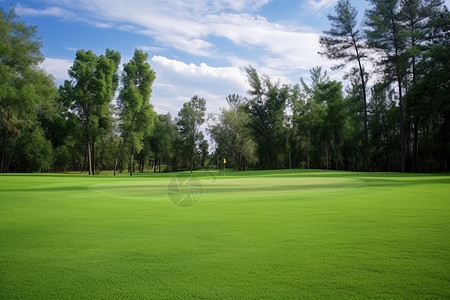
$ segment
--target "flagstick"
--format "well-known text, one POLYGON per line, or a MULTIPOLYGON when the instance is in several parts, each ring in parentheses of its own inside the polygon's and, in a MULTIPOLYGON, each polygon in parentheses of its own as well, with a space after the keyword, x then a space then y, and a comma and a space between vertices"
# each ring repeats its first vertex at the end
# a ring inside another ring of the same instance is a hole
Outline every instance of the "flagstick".
POLYGON ((225 170, 226 160, 224 157, 223 164, 223 182, 225 185, 225 170))

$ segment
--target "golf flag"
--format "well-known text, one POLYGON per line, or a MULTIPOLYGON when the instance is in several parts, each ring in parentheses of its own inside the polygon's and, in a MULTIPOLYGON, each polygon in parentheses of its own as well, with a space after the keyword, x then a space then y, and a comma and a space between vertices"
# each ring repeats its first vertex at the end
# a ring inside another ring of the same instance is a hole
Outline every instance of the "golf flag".
POLYGON ((225 158, 224 157, 223 163, 226 164, 227 162, 225 158))

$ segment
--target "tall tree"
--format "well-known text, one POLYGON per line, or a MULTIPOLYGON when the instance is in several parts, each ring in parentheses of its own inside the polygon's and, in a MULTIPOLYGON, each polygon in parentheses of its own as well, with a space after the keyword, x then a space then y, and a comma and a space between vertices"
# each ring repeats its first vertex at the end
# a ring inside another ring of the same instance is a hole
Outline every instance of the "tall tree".
POLYGON ((425 171, 448 171, 450 168, 450 108, 448 104, 448 96, 450 92, 450 48, 450 13, 447 8, 443 8, 442 10, 431 17, 430 32, 430 38, 427 42, 425 51, 423 53, 422 58, 417 65, 417 79, 416 83, 408 92, 406 96, 408 103, 415 114, 420 115, 421 133, 419 133, 423 142, 419 146, 423 157, 421 165, 421 169, 425 171))
MULTIPOLYGON (((348 115, 347 123, 345 129, 345 142, 343 147, 345 164, 347 170, 356 171, 360 171, 364 170, 364 151, 360 151, 364 146, 364 134, 364 103, 360 100, 363 98, 359 74, 354 75, 349 77, 350 84, 346 88, 345 104, 348 115)), ((368 104, 369 124, 369 133, 371 133, 370 128, 370 100, 368 104)), ((369 157, 368 159, 370 167, 370 152, 371 140, 369 140, 369 157)))
POLYGON ((326 145, 326 169, 342 169, 343 165, 342 149, 343 143, 343 131, 347 116, 347 110, 344 104, 342 92, 342 83, 335 81, 330 81, 328 82, 319 84, 318 91, 315 95, 314 100, 318 103, 326 103, 326 112, 322 121, 322 131, 321 133, 326 145))
POLYGON ((248 79, 250 86, 249 94, 254 97, 247 102, 247 110, 251 117, 250 126, 258 146, 259 158, 260 163, 264 163, 263 167, 271 170, 274 166, 278 167, 280 155, 284 154, 284 148, 286 144, 286 137, 284 133, 284 111, 286 107, 286 103, 289 96, 289 86, 284 86, 280 87, 279 83, 273 83, 268 76, 264 76, 262 81, 254 68, 250 65, 246 70, 248 79))
POLYGON ((194 166, 194 158, 198 152, 197 153, 196 141, 199 136, 199 127, 205 122, 206 102, 205 98, 201 98, 197 96, 192 97, 190 101, 184 103, 181 109, 178 114, 177 122, 177 126, 180 133, 182 137, 185 148, 187 158, 189 162, 189 168, 192 174, 194 166))
POLYGON ((98 164, 95 153, 95 143, 97 142, 94 137, 92 146, 93 154, 93 169, 99 168, 100 172, 103 168, 106 149, 105 141, 109 135, 110 138, 113 128, 113 115, 112 117, 113 106, 111 102, 117 90, 119 83, 119 78, 118 69, 121 60, 121 56, 119 52, 113 50, 107 49, 105 55, 101 55, 98 60, 98 64, 96 69, 95 76, 97 79, 97 83, 98 95, 96 101, 94 114, 98 116, 98 125, 95 134, 96 137, 100 138, 100 143, 98 159, 98 164))
POLYGON ((310 70, 311 85, 308 85, 303 78, 300 78, 301 86, 304 92, 307 97, 313 97, 317 90, 319 82, 320 83, 321 83, 329 81, 329 76, 327 75, 327 71, 322 69, 322 67, 318 66, 314 67, 310 70))
POLYGON ((174 123, 170 114, 162 114, 157 116, 155 120, 155 129, 153 134, 149 138, 149 145, 150 145, 154 155, 154 172, 156 172, 157 165, 160 173, 162 161, 168 164, 173 156, 174 137, 176 134, 176 124, 174 123))
POLYGON ((298 112, 302 110, 305 104, 305 94, 302 92, 299 84, 295 84, 290 86, 288 99, 287 104, 293 114, 287 116, 286 123, 287 136, 288 164, 289 169, 294 168, 300 167, 302 157, 302 153, 300 145, 300 139, 298 125, 296 121, 298 118, 298 112))
POLYGON ((152 85, 155 78, 155 73, 147 62, 148 54, 143 52, 142 50, 136 49, 133 57, 124 67, 122 78, 123 87, 120 92, 118 100, 119 115, 121 120, 120 129, 123 141, 123 150, 122 154, 127 153, 129 161, 129 173, 132 177, 134 166, 134 154, 140 152, 143 148, 144 137, 150 134, 154 126, 154 122, 156 114, 150 101, 152 90, 152 85))
POLYGON ((351 73, 359 74, 364 105, 364 170, 367 170, 368 164, 368 124, 366 82, 366 73, 363 64, 363 60, 367 58, 367 46, 364 35, 357 27, 357 11, 355 7, 351 5, 350 0, 340 0, 335 8, 335 15, 328 15, 328 18, 331 23, 331 29, 328 31, 324 31, 325 35, 319 37, 319 41, 325 52, 318 52, 329 59, 342 61, 332 69, 337 69, 342 68, 350 63, 356 62, 357 66, 351 69, 351 73))
POLYGON ((106 54, 99 57, 90 50, 86 51, 82 50, 77 51, 73 66, 69 70, 70 81, 66 81, 60 90, 63 95, 69 99, 72 109, 77 115, 83 127, 83 132, 86 148, 86 155, 88 162, 89 175, 95 175, 95 159, 96 141, 111 125, 112 119, 110 105, 118 84, 117 71, 120 61, 120 53, 107 49, 106 54))
POLYGON ((392 146, 398 141, 398 136, 395 123, 397 118, 391 115, 395 106, 394 104, 393 97, 394 92, 389 88, 390 84, 378 83, 373 86, 371 93, 372 98, 369 104, 370 119, 369 120, 369 126, 371 134, 371 144, 370 153, 372 168, 373 171, 391 171, 396 162, 399 151, 392 146))
POLYGON ((257 162, 256 151, 256 144, 253 138, 252 133, 249 127, 250 121, 250 115, 245 111, 244 104, 245 99, 237 95, 230 95, 226 97, 229 107, 228 109, 222 109, 218 122, 208 128, 211 135, 216 143, 217 147, 216 151, 219 155, 219 160, 226 159, 227 161, 227 165, 239 170, 244 170, 247 166, 257 162))
MULTIPOLYGON (((440 12, 443 4, 442 0, 401 0, 401 18, 404 28, 404 34, 406 38, 406 54, 409 61, 408 64, 409 77, 408 90, 414 87, 418 80, 417 64, 426 50, 429 39, 432 38, 432 27, 433 21, 440 12)), ((420 111, 414 108, 410 100, 410 103, 406 102, 407 111, 412 114, 413 122, 413 158, 412 165, 414 171, 417 171, 419 166, 419 127, 420 111)), ((411 97, 406 97, 406 100, 411 99, 411 97)))
MULTIPOLYGON (((13 9, 8 13, 0 8, 0 127, 0 172, 9 172, 11 163, 18 140, 23 133, 30 140, 36 141, 47 149, 47 143, 39 126, 36 113, 42 105, 54 99, 57 94, 53 81, 43 70, 39 69, 39 65, 44 58, 40 50, 41 44, 37 34, 37 29, 17 20, 17 16, 13 9)), ((44 167, 48 169, 48 157, 43 159, 44 167)), ((52 151, 46 151, 47 155, 52 155, 52 151)), ((28 148, 35 154, 35 150, 28 148)))
POLYGON ((373 7, 366 11, 367 25, 369 28, 366 32, 369 44, 380 52, 382 58, 380 64, 384 69, 384 73, 388 82, 397 82, 397 90, 399 107, 400 121, 401 166, 401 171, 406 172, 406 143, 404 103, 404 81, 406 74, 407 65, 406 42, 399 4, 399 0, 369 0, 373 7))
POLYGON ((318 93, 319 85, 330 81, 326 71, 321 68, 323 67, 315 67, 310 70, 310 79, 311 83, 307 84, 303 78, 300 78, 302 92, 304 93, 304 105, 296 105, 296 117, 294 121, 297 125, 298 134, 300 139, 300 144, 306 157, 305 165, 308 170, 313 166, 320 167, 312 164, 312 155, 317 153, 320 151, 314 151, 314 145, 313 141, 318 137, 319 131, 319 124, 325 108, 323 103, 317 103, 314 100, 315 95, 318 93))

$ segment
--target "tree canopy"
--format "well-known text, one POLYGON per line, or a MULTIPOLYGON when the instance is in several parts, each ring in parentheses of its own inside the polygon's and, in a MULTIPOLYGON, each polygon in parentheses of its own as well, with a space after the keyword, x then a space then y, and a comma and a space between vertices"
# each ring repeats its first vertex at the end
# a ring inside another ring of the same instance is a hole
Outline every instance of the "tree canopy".
POLYGON ((287 84, 260 73, 251 65, 244 69, 249 89, 245 96, 231 92, 222 99, 228 105, 215 110, 218 114, 207 116, 207 99, 197 95, 187 99, 174 118, 169 114, 157 114, 152 104, 152 91, 157 75, 148 62, 148 54, 136 48, 133 58, 124 64, 120 75, 121 54, 108 48, 102 55, 83 49, 77 51, 68 73, 70 78, 57 89, 51 77, 40 68, 43 58, 37 28, 19 21, 14 11, 0 10, 0 172, 15 172, 76 171, 95 175, 109 170, 116 175, 125 171, 132 175, 136 172, 193 171, 200 168, 216 167, 221 169, 225 166, 236 170, 292 168, 313 168, 358 171, 450 171, 450 78, 449 59, 450 13, 440 0, 369 0, 370 8, 365 12, 363 24, 358 24, 358 12, 349 0, 338 0, 333 14, 327 16, 331 26, 319 38, 322 56, 335 62, 335 68, 345 69, 343 80, 331 80, 328 72, 322 66, 312 67, 309 78, 300 78, 300 82, 287 84))

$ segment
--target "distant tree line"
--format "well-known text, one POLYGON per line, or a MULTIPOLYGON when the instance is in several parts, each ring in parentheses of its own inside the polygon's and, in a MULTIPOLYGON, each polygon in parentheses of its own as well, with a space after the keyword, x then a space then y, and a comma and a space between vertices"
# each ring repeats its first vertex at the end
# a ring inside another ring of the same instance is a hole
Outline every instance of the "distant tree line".
POLYGON ((331 28, 320 37, 321 55, 337 62, 336 69, 344 68, 347 85, 329 78, 326 70, 316 66, 310 71, 311 79, 301 78, 299 84, 283 84, 257 72, 251 65, 245 69, 250 88, 247 95, 230 94, 226 98, 228 105, 217 115, 206 116, 206 99, 194 96, 184 104, 175 118, 168 114, 157 115, 150 101, 155 74, 148 62, 148 54, 137 49, 120 74, 121 54, 108 48, 101 56, 90 51, 78 50, 69 72, 70 79, 57 89, 51 77, 37 66, 44 60, 36 28, 19 21, 13 10, 7 12, 1 9, 0 43, 0 172, 52 172, 75 171, 93 175, 108 171, 119 173, 179 171, 210 167, 222 168, 226 158, 227 167, 237 169, 315 168, 358 171, 450 171, 450 13, 440 0, 371 0, 362 26, 358 26, 356 10, 348 0, 339 0, 333 15, 328 16, 331 28), (211 137, 212 145, 208 144, 205 133, 211 137), (373 64, 375 72, 368 71, 373 64))

